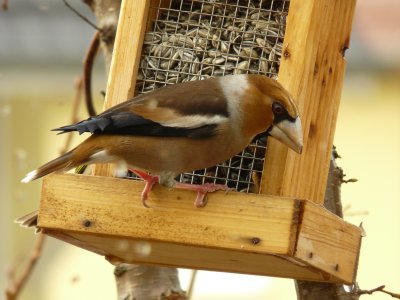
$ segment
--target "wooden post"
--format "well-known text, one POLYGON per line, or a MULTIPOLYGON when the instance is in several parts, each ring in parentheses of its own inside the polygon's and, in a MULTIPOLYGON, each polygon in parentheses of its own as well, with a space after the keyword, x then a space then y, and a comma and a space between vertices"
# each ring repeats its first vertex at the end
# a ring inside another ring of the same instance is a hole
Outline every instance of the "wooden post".
POLYGON ((325 0, 315 1, 291 0, 290 5, 286 31, 284 40, 282 57, 278 79, 290 92, 299 105, 304 133, 304 147, 302 155, 298 155, 280 143, 270 139, 268 144, 261 189, 262 193, 308 199, 319 204, 323 203, 328 173, 336 121, 346 62, 344 56, 345 51, 348 47, 355 4, 355 0, 325 0))
MULTIPOLYGON (((126 100, 133 97, 135 92, 135 87, 143 41, 146 27, 141 24, 146 24, 149 12, 150 1, 136 0, 122 1, 117 31, 115 40, 110 72, 108 80, 104 110, 109 108, 126 100)), ((93 175, 114 176, 113 164, 104 164, 95 166, 93 175)))

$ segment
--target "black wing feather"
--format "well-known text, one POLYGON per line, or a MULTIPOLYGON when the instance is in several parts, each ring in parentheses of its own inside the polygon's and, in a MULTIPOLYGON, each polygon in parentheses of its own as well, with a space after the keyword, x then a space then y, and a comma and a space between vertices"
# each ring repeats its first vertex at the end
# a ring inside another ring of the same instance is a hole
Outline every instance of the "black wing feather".
POLYGON ((143 136, 176 137, 203 138, 212 136, 216 134, 216 124, 211 124, 202 126, 195 128, 171 127, 164 126, 158 123, 129 112, 120 112, 113 115, 92 117, 78 123, 54 129, 52 131, 60 131, 59 134, 61 134, 73 131, 77 131, 81 134, 87 132, 94 134, 114 134, 125 135, 143 136))
POLYGON ((216 79, 212 78, 206 80, 183 83, 178 85, 164 87, 156 90, 149 94, 141 95, 113 107, 96 116, 72 125, 64 126, 53 130, 60 134, 73 131, 78 131, 80 135, 85 132, 89 132, 93 134, 117 134, 146 136, 177 137, 203 138, 216 135, 218 124, 209 124, 200 126, 196 128, 172 127, 164 126, 155 121, 147 119, 129 110, 130 105, 139 104, 144 101, 149 97, 158 99, 158 105, 163 108, 171 106, 178 114, 187 115, 217 115, 225 117, 229 117, 226 100, 220 97, 215 97, 215 95, 220 93, 219 87, 216 79), (186 86, 190 86, 190 90, 202 100, 195 103, 191 101, 191 96, 187 94, 186 86), (189 101, 192 105, 186 105, 189 101), (215 91, 211 94, 210 89, 215 91), (181 101, 174 101, 178 98, 181 101))

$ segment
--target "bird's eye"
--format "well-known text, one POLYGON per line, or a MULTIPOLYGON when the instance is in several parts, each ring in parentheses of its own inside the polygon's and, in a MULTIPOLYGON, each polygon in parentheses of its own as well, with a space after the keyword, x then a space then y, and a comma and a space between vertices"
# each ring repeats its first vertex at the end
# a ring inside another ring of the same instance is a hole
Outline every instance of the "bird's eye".
POLYGON ((283 113, 284 113, 285 110, 283 106, 281 106, 283 105, 277 102, 274 102, 272 105, 272 110, 275 115, 279 115, 283 113))

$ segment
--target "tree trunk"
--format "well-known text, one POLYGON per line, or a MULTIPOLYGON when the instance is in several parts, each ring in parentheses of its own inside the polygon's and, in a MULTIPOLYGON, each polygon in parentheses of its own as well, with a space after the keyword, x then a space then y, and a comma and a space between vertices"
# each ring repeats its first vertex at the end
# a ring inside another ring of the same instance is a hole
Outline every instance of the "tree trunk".
POLYGON ((121 0, 83 0, 91 9, 95 16, 97 21, 97 25, 101 30, 101 45, 103 52, 105 63, 105 71, 107 76, 110 69, 112 54, 114 43, 121 3, 121 0))
POLYGON ((171 268, 148 266, 127 264, 121 264, 115 268, 114 274, 117 282, 118 300, 137 299, 166 299, 183 300, 187 299, 184 293, 181 289, 178 277, 178 273, 177 269, 171 268))

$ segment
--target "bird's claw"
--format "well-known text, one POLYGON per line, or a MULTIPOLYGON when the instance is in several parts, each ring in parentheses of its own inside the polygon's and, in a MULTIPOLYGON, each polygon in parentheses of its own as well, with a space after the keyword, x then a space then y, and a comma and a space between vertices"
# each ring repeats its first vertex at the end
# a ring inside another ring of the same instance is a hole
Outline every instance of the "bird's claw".
POLYGON ((225 191, 226 195, 229 191, 233 191, 235 189, 230 188, 226 185, 210 183, 205 183, 203 184, 198 186, 197 195, 194 204, 196 208, 201 208, 206 206, 208 201, 207 193, 209 193, 217 191, 225 191))
POLYGON ((143 206, 147 208, 149 208, 151 207, 147 204, 148 194, 152 189, 155 184, 159 182, 159 176, 153 176, 142 171, 136 170, 132 170, 130 171, 134 173, 139 177, 145 182, 145 186, 142 192, 141 197, 143 206))
POLYGON ((194 204, 196 208, 201 208, 206 206, 208 201, 207 193, 201 192, 197 192, 196 198, 194 204))
MULTIPOLYGON (((199 185, 176 182, 175 187, 183 189, 191 190, 196 192, 196 198, 194 203, 195 207, 200 208, 205 207, 208 201, 208 197, 207 194, 212 192, 219 191, 225 191, 225 194, 235 189, 230 188, 226 185, 210 183, 206 183, 199 185)), ((144 207, 149 208, 149 205, 147 204, 148 194, 156 183, 159 183, 159 176, 153 176, 142 171, 136 170, 130 170, 143 180, 145 181, 145 186, 143 190, 141 195, 142 203, 144 207)))
POLYGON ((196 198, 194 204, 196 208, 204 207, 206 206, 208 198, 207 197, 207 193, 214 192, 219 190, 228 192, 233 189, 230 188, 226 185, 210 183, 205 183, 200 185, 183 183, 177 182, 175 185, 176 188, 178 188, 195 191, 197 193, 196 198))
POLYGON ((146 183, 141 195, 143 207, 150 208, 146 201, 148 198, 148 194, 152 189, 155 184, 159 182, 159 177, 157 176, 153 176, 149 175, 149 177, 145 179, 143 177, 143 179, 145 182, 146 183))

